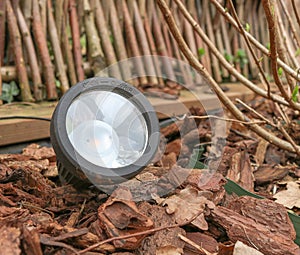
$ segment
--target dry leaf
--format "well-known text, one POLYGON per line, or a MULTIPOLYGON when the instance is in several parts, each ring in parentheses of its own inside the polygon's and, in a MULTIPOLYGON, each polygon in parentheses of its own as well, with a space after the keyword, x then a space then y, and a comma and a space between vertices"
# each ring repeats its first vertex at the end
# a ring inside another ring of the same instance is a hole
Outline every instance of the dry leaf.
MULTIPOLYGON (((132 195, 128 188, 120 187, 114 191, 107 201, 98 208, 98 215, 100 227, 104 230, 108 237, 112 237, 125 235, 132 234, 147 230, 153 228, 153 223, 151 219, 144 214, 140 213, 136 205, 132 200, 132 195)), ((130 250, 136 249, 144 238, 147 234, 121 240, 113 241, 113 245, 117 248, 121 248, 130 250)))
POLYGON ((233 255, 242 255, 240 254, 247 255, 263 255, 263 253, 262 253, 251 247, 250 247, 239 241, 237 241, 234 247, 233 255))
POLYGON ((205 191, 199 191, 191 186, 187 186, 186 188, 182 190, 177 194, 170 197, 164 200, 162 204, 167 206, 166 211, 169 215, 174 213, 175 217, 177 223, 183 223, 193 218, 196 214, 202 213, 191 223, 195 226, 202 230, 207 230, 208 228, 207 222, 205 220, 203 212, 207 204, 210 208, 214 207, 213 203, 207 199, 207 196, 211 196, 211 192, 205 191))
POLYGON ((164 246, 166 247, 161 247, 157 249, 156 254, 157 255, 181 255, 183 254, 183 250, 182 248, 178 248, 173 246, 164 246))
POLYGON ((267 147, 269 146, 269 142, 263 139, 261 139, 258 144, 255 155, 256 162, 259 166, 263 164, 264 163, 267 147))
POLYGON ((281 191, 274 195, 273 197, 276 198, 276 202, 281 204, 290 209, 291 209, 294 207, 300 208, 300 188, 298 183, 294 182, 288 182, 287 185, 287 190, 281 191))

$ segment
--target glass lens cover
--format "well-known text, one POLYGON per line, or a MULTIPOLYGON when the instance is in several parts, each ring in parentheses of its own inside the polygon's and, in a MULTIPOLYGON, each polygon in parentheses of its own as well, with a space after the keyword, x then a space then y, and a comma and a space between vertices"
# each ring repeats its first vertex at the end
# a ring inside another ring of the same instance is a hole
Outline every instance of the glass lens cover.
POLYGON ((88 161, 99 166, 109 168, 117 168, 127 166, 132 164, 142 156, 147 145, 148 139, 148 131, 146 122, 140 110, 128 99, 116 93, 109 91, 89 91, 78 96, 71 104, 68 109, 66 117, 66 128, 69 140, 77 153, 88 161))

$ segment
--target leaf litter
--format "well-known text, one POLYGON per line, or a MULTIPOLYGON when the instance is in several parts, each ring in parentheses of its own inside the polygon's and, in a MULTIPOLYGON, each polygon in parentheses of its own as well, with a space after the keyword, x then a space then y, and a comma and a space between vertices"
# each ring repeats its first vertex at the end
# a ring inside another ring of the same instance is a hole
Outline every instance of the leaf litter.
MULTIPOLYGON (((0 249, 8 254, 108 254, 123 255, 156 254, 237 254, 257 251, 257 254, 300 254, 299 247, 294 243, 295 231, 282 204, 297 213, 299 207, 299 159, 289 153, 278 150, 273 146, 260 140, 246 128, 236 122, 228 126, 228 137, 222 153, 217 172, 211 173, 204 169, 188 169, 189 158, 197 144, 192 142, 197 133, 204 144, 203 157, 207 156, 210 149, 218 157, 220 156, 210 144, 211 133, 209 121, 205 120, 197 121, 197 130, 193 129, 189 119, 182 119, 160 130, 167 142, 167 150, 161 149, 162 159, 147 167, 144 171, 131 181, 131 186, 121 185, 109 196, 93 187, 77 190, 70 185, 61 184, 58 177, 55 155, 52 148, 40 147, 34 144, 24 148, 23 154, 0 154, 0 227, 3 234, 0 238, 0 249), (226 194, 224 187, 226 181, 223 176, 229 176, 243 187, 271 199, 261 200, 249 197, 239 197, 226 194), (153 198, 148 201, 136 202, 133 197, 142 190, 153 198), (177 183, 179 176, 186 176, 184 182, 177 183), (170 189, 169 193, 161 195, 160 190, 170 189), (287 180, 283 186, 280 180, 287 180), (271 200, 274 192, 275 202, 271 200), (155 181, 155 186, 148 185, 155 181), (179 151, 183 157, 179 158, 179 151)), ((190 109, 193 115, 203 115, 202 109, 190 109)), ((258 104, 262 107, 268 107, 267 104, 258 104)))

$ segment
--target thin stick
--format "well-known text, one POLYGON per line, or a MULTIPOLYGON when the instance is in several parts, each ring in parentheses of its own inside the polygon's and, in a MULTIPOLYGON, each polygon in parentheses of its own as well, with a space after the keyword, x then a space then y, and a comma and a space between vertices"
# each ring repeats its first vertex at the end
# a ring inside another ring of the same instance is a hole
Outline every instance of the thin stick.
POLYGON ((275 2, 270 2, 270 0, 263 0, 262 3, 266 14, 268 25, 270 40, 270 58, 272 70, 273 75, 275 83, 280 91, 282 93, 281 94, 293 109, 299 109, 292 100, 291 96, 289 96, 282 83, 278 73, 278 65, 277 61, 278 47, 280 47, 279 42, 277 27, 277 18, 275 6, 275 2))
POLYGON ((81 45, 80 44, 80 33, 77 13, 75 0, 69 0, 69 6, 70 22, 72 34, 73 50, 74 59, 77 75, 78 81, 80 81, 84 80, 84 73, 82 65, 81 45))
MULTIPOLYGON (((281 1, 279 1, 282 7, 282 9, 288 21, 290 28, 291 31, 293 35, 296 42, 297 48, 299 48, 300 46, 300 37, 297 31, 291 18, 290 13, 288 13, 288 11, 285 1, 279 0, 281 1)), ((293 0, 292 3, 294 2, 293 0)), ((294 10, 296 10, 295 8, 294 10)))
POLYGON ((40 16, 38 0, 33 0, 33 11, 32 9, 33 22, 32 27, 33 25, 33 33, 34 37, 42 64, 43 75, 45 84, 46 84, 47 97, 50 101, 57 98, 57 94, 56 90, 54 73, 47 44, 41 21, 41 16, 40 16))
POLYGON ((68 1, 70 0, 64 0, 64 19, 62 20, 61 37, 61 45, 62 51, 64 55, 64 59, 67 65, 67 70, 71 86, 76 84, 77 82, 77 78, 75 68, 74 59, 72 53, 71 46, 70 46, 67 26, 69 17, 68 12, 68 1))
MULTIPOLYGON (((107 4, 109 4, 110 9, 109 7, 110 16, 109 14, 110 20, 110 24, 114 41, 114 48, 116 52, 117 60, 121 61, 128 58, 127 53, 123 36, 122 37, 123 33, 118 19, 118 14, 115 5, 114 1, 103 1, 107 4)), ((132 73, 130 68, 126 63, 124 64, 119 66, 123 78, 126 79, 126 77, 132 77, 132 73)), ((138 80, 136 79, 132 81, 136 87, 138 84, 138 80)))
POLYGON ((53 51, 57 74, 59 79, 61 83, 61 87, 60 88, 63 94, 69 89, 69 84, 65 68, 65 66, 62 53, 60 46, 60 42, 57 31, 53 15, 52 5, 51 0, 47 0, 47 4, 48 16, 47 14, 48 20, 48 30, 51 43, 53 51))
POLYGON ((20 34, 17 23, 16 17, 13 11, 11 4, 9 0, 6 0, 7 19, 10 36, 10 40, 13 46, 14 54, 14 59, 16 66, 18 76, 19 84, 21 92, 21 96, 23 101, 34 101, 31 94, 29 84, 28 78, 24 61, 22 49, 22 43, 20 34))
MULTIPOLYGON (((91 2, 91 6, 94 10, 95 19, 97 28, 101 39, 103 49, 106 59, 108 65, 112 65, 117 63, 117 59, 114 50, 113 46, 110 40, 109 30, 108 29, 103 10, 101 3, 97 0, 92 0, 91 2)), ((110 70, 111 71, 110 75, 116 78, 121 79, 122 79, 121 72, 118 65, 114 65, 110 70)))
POLYGON ((237 98, 235 100, 242 105, 248 110, 256 115, 263 120, 270 125, 274 127, 276 127, 276 125, 272 122, 266 118, 261 114, 254 109, 249 106, 241 100, 237 98))
POLYGON ((181 234, 178 234, 178 237, 183 241, 190 245, 202 253, 205 253, 207 255, 217 255, 217 253, 211 253, 191 240, 181 234))
MULTIPOLYGON (((0 1, 0 35, 0 64, 3 65, 4 63, 4 58, 5 50, 4 52, 5 46, 5 38, 6 34, 5 30, 6 14, 6 1, 0 1)), ((0 90, 0 94, 1 92, 3 90, 0 90)))
POLYGON ((18 6, 16 13, 18 22, 23 38, 27 55, 31 57, 28 58, 29 65, 31 70, 31 76, 33 84, 33 89, 34 97, 37 101, 41 101, 43 99, 42 96, 42 83, 38 61, 35 50, 32 38, 31 36, 24 17, 19 7, 18 6))
POLYGON ((90 59, 93 72, 96 74, 105 68, 106 64, 106 60, 105 60, 103 51, 101 45, 100 39, 98 35, 98 32, 96 28, 94 17, 94 10, 91 9, 89 2, 89 0, 84 0, 83 2, 84 14, 84 23, 87 41, 88 45, 88 49, 89 59, 90 59))
POLYGON ((300 18, 298 13, 297 8, 295 1, 296 0, 292 0, 292 4, 293 8, 296 18, 297 22, 300 28, 300 18))
MULTIPOLYGON (((130 15, 128 7, 125 0, 122 0, 123 13, 124 17, 124 21, 126 34, 126 38, 128 39, 128 43, 132 54, 132 57, 137 57, 141 55, 140 52, 138 45, 137 40, 130 15)), ((140 58, 134 58, 133 64, 139 77, 140 85, 145 85, 148 83, 147 78, 145 75, 145 71, 143 63, 140 58)))
MULTIPOLYGON (((145 55, 151 55, 150 46, 149 46, 147 38, 146 33, 143 26, 143 22, 139 12, 139 11, 136 0, 132 2, 132 7, 134 14, 134 21, 135 29, 139 45, 144 56, 145 55)), ((145 58, 144 62, 145 66, 145 68, 148 78, 149 83, 152 85, 157 85, 158 81, 156 77, 156 72, 152 58, 145 58)))
POLYGON ((229 3, 230 4, 233 15, 234 18, 239 27, 240 31, 244 38, 247 46, 258 68, 262 78, 264 82, 267 86, 267 92, 269 98, 270 96, 270 85, 266 77, 263 69, 262 68, 260 63, 248 38, 246 35, 246 32, 241 23, 239 20, 239 18, 235 10, 232 0, 230 0, 229 3))
POLYGON ((187 117, 187 118, 192 119, 216 119, 225 121, 230 122, 234 122, 246 125, 263 124, 264 124, 266 123, 265 119, 264 121, 242 121, 235 119, 225 118, 213 115, 197 116, 192 115, 187 117))

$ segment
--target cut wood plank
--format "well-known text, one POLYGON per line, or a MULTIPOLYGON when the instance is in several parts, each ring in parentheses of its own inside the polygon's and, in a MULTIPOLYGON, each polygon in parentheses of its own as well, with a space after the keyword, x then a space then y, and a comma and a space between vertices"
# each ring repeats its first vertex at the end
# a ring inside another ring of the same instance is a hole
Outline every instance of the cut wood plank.
MULTIPOLYGON (((0 106, 0 146, 36 140, 40 139, 49 138, 50 134, 49 132, 50 122, 37 120, 15 119, 5 120, 1 120, 1 117, 14 116, 29 116, 51 118, 53 112, 57 103, 49 102, 44 102, 39 104, 14 104, 0 106)), ((198 89, 192 93, 189 91, 182 91, 180 97, 176 100, 169 100, 160 98, 148 97, 149 100, 156 111, 159 119, 161 119, 183 114, 187 113, 190 107, 201 107, 205 105, 205 111, 216 109, 216 96, 200 89, 198 89)), ((231 84, 226 86, 230 89, 226 94, 233 100, 238 97, 245 102, 254 99, 254 93, 240 84, 231 84)))

